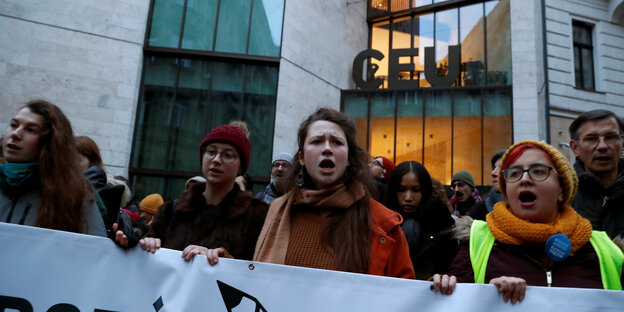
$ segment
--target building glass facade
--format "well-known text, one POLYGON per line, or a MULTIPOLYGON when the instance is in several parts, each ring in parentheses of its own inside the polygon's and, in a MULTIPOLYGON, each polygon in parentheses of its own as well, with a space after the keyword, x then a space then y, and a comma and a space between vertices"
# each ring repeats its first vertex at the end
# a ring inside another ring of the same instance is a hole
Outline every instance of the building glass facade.
POLYGON ((185 181, 191 176, 201 175, 199 144, 209 130, 234 120, 244 120, 249 128, 252 151, 248 173, 255 181, 267 182, 272 148, 284 0, 234 0, 230 1, 168 0, 154 0, 150 11, 149 28, 145 39, 143 75, 129 171, 135 195, 140 198, 156 191, 169 199, 177 198, 183 190, 185 181))
POLYGON ((473 1, 454 2, 440 1, 369 1, 370 48, 387 56, 397 49, 417 49, 415 55, 399 57, 399 65, 413 63, 413 70, 398 72, 398 80, 416 81, 416 88, 398 90, 389 86, 396 77, 388 77, 393 74, 390 57, 368 59, 375 69, 374 78, 382 78, 383 82, 377 90, 345 90, 342 95, 342 110, 357 119, 359 143, 366 148, 372 156, 384 156, 398 163, 409 160, 415 160, 424 164, 432 176, 445 184, 450 184, 452 173, 462 170, 470 171, 479 185, 491 184, 490 158, 498 150, 508 147, 512 142, 512 119, 511 54, 509 0, 479 2, 473 1), (437 76, 444 77, 450 72, 450 46, 459 46, 459 76, 447 87, 432 87, 425 74, 425 48, 433 48, 437 76))

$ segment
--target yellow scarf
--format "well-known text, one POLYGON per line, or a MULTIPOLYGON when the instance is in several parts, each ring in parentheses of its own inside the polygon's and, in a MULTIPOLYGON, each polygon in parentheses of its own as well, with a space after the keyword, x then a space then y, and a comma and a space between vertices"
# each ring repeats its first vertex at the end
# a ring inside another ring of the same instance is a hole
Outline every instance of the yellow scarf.
POLYGON ((362 199, 366 193, 365 188, 360 182, 356 182, 348 186, 342 184, 324 189, 318 190, 303 189, 296 187, 286 194, 273 202, 270 207, 262 229, 257 242, 253 260, 256 261, 280 264, 284 264, 290 235, 290 211, 294 205, 302 205, 319 209, 346 209, 352 206, 356 201, 362 199))
POLYGON ((519 218, 514 215, 509 208, 508 202, 499 202, 494 206, 494 210, 486 216, 486 221, 489 228, 494 237, 499 241, 506 244, 516 245, 533 244, 544 244, 552 235, 560 233, 565 235, 570 239, 572 246, 570 255, 572 255, 589 241, 592 233, 592 227, 590 222, 575 212, 571 206, 567 205, 558 213, 556 219, 552 222, 547 224, 530 222, 519 218))

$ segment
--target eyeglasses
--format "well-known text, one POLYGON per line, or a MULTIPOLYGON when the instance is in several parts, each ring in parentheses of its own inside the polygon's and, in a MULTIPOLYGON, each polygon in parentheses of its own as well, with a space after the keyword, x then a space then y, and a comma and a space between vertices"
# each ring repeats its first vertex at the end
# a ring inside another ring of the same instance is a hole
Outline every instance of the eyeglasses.
POLYGON ((277 168, 281 166, 281 167, 285 169, 289 169, 291 166, 290 164, 286 162, 287 163, 280 163, 276 162, 272 164, 272 168, 277 168))
POLYGON ((239 156, 236 152, 230 150, 220 151, 216 149, 207 149, 205 153, 204 152, 204 157, 208 160, 212 160, 218 156, 216 155, 221 155, 221 160, 225 163, 231 163, 235 161, 239 156))
POLYGON ((376 166, 380 166, 379 167, 383 168, 383 164, 382 164, 378 161, 374 161, 370 163, 369 164, 370 167, 376 166))
POLYGON ((502 170, 503 176, 507 182, 514 183, 520 180, 526 171, 532 180, 536 182, 540 182, 546 180, 549 176, 550 172, 554 168, 544 165, 534 165, 527 169, 523 169, 520 167, 513 167, 506 169, 502 170))
POLYGON ((612 145, 621 144, 622 138, 620 134, 615 133, 611 133, 604 136, 592 135, 588 135, 582 138, 581 143, 586 146, 592 148, 597 146, 600 142, 601 138, 604 140, 605 144, 610 145, 612 145))

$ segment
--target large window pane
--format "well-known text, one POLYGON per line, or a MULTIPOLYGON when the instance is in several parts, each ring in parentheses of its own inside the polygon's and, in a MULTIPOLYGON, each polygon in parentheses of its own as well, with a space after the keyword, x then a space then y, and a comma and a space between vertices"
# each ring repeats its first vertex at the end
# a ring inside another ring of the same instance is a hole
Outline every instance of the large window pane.
POLYGON ((424 140, 425 156, 423 163, 432 177, 440 181, 444 184, 450 184, 452 175, 451 168, 451 147, 452 142, 451 119, 451 97, 449 92, 428 92, 424 94, 425 116, 425 133, 424 140))
POLYGON ((487 60, 487 85, 512 85, 511 56, 511 45, 510 22, 509 11, 510 7, 509 0, 503 0, 499 1, 491 1, 485 3, 486 14, 487 60))
POLYGON ((419 86, 421 87, 430 86, 430 85, 425 78, 424 70, 425 58, 425 47, 434 47, 434 14, 424 14, 426 15, 415 16, 413 21, 414 29, 414 48, 418 48, 419 56, 414 59, 416 59, 415 64, 417 74, 418 72, 419 86))
POLYGON ((364 149, 368 150, 367 142, 368 126, 368 96, 365 94, 361 95, 357 94, 345 94, 343 98, 344 103, 343 105, 344 109, 344 113, 352 117, 356 123, 357 135, 357 139, 358 145, 364 149))
POLYGON ((499 150, 508 148, 512 142, 511 94, 511 90, 487 90, 484 92, 483 123, 483 170, 484 184, 491 185, 492 181, 490 175, 491 169, 490 159, 499 150))
POLYGON ((154 0, 154 6, 150 29, 150 33, 148 41, 148 45, 155 46, 177 48, 179 44, 179 38, 182 19, 182 15, 184 4, 184 0, 154 0))
POLYGON ((182 44, 182 48, 187 49, 205 50, 208 51, 212 50, 213 46, 218 1, 192 0, 188 0, 186 14, 182 44))
POLYGON ((394 134, 395 130, 394 119, 394 100, 393 93, 388 93, 384 94, 378 94, 371 97, 369 140, 370 146, 370 154, 375 157, 382 156, 386 157, 392 160, 394 159, 394 134))
POLYGON ((481 184, 482 173, 481 170, 481 144, 482 140, 481 133, 481 95, 479 90, 474 91, 463 91, 455 92, 454 97, 453 143, 453 172, 457 172, 461 170, 465 170, 471 173, 477 184, 481 184))
POLYGON ((582 62, 583 66, 582 70, 583 74, 583 88, 594 90, 593 63, 593 55, 592 50, 588 49, 582 49, 582 62))
POLYGON ((457 45, 459 36, 458 21, 458 8, 436 13, 435 18, 435 33, 436 55, 436 62, 438 69, 437 71, 439 76, 446 76, 448 72, 449 56, 448 46, 457 45))
POLYGON ((245 54, 246 52, 248 32, 250 16, 251 0, 229 0, 220 2, 219 20, 218 23, 215 51, 224 52, 245 54))
POLYGON ((268 168, 271 162, 272 154, 273 133, 275 113, 275 96, 256 94, 247 94, 245 101, 245 120, 250 131, 250 139, 253 143, 251 147, 252 151, 250 158, 250 166, 248 172, 249 176, 267 176, 268 168))
POLYGON ((278 57, 281 43, 281 35, 283 15, 284 5, 284 0, 255 0, 253 10, 249 47, 248 53, 254 55, 273 56, 278 57))
POLYGON ((384 78, 384 82, 381 88, 387 88, 388 84, 388 65, 389 45, 390 44, 389 37, 389 24, 388 20, 383 22, 377 23, 372 26, 371 43, 371 48, 380 51, 385 57, 380 61, 375 59, 371 59, 371 63, 379 66, 375 74, 375 78, 384 78))
POLYGON ((137 167, 155 169, 165 169, 166 165, 167 149, 171 109, 174 99, 174 93, 177 68, 177 59, 167 58, 158 58, 152 57, 145 60, 145 74, 143 90, 138 114, 137 125, 137 131, 135 135, 135 140, 133 166, 137 167))
POLYGON ((405 92, 403 93, 398 93, 397 104, 397 117, 396 160, 396 164, 406 161, 414 160, 422 163, 423 116, 423 109, 422 96, 417 92, 405 92))
POLYGON ((166 169, 177 171, 187 171, 200 172, 200 166, 198 156, 198 145, 206 134, 204 129, 207 103, 207 94, 201 90, 193 89, 179 88, 176 95, 176 100, 174 106, 173 118, 171 128, 171 138, 169 154, 169 162, 166 169))
POLYGON ((463 86, 483 85, 484 81, 485 62, 484 57, 484 34, 483 3, 473 5, 460 8, 460 25, 461 55, 461 81, 463 86))

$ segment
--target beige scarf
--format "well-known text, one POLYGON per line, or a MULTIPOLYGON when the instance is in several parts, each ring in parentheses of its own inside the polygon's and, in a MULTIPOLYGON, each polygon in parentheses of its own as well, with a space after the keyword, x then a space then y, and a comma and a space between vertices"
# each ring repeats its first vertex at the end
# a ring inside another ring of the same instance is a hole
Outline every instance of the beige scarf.
POLYGON ((255 261, 279 264, 284 264, 290 236, 290 212, 293 206, 300 205, 320 210, 325 210, 346 209, 350 207, 358 200, 364 197, 365 193, 365 188, 361 183, 356 182, 349 186, 341 184, 331 187, 319 190, 303 189, 296 187, 285 195, 275 200, 270 207, 261 232, 257 242, 253 260, 255 261))

